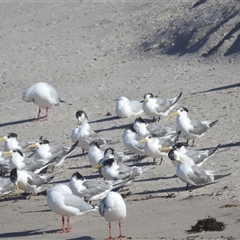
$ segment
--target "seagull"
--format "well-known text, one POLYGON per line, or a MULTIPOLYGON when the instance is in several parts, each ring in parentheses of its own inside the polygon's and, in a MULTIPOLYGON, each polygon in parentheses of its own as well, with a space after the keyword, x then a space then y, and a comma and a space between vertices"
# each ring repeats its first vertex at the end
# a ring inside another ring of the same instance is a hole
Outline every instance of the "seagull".
POLYGON ((78 110, 76 113, 76 117, 78 121, 78 126, 72 130, 71 138, 74 144, 76 141, 80 141, 78 142, 78 146, 82 148, 84 154, 84 151, 88 151, 89 145, 92 141, 97 141, 98 145, 100 146, 107 143, 108 142, 104 139, 98 136, 98 134, 92 130, 88 122, 88 118, 85 112, 81 110, 78 110))
POLYGON ((13 191, 15 188, 14 184, 12 183, 9 177, 0 177, 0 195, 5 195, 13 191))
POLYGON ((182 91, 179 95, 171 99, 161 99, 154 97, 152 93, 146 93, 144 96, 143 109, 146 115, 150 117, 153 117, 153 122, 158 118, 157 120, 159 121, 161 116, 168 116, 170 112, 174 107, 177 102, 181 97, 182 95, 182 91))
POLYGON ((187 190, 189 184, 195 186, 201 186, 213 183, 218 179, 225 177, 230 175, 232 173, 221 175, 214 175, 215 171, 205 170, 201 167, 197 166, 193 160, 191 158, 184 154, 179 151, 177 151, 173 149, 171 149, 168 154, 168 157, 173 161, 177 161, 176 174, 179 178, 181 180, 186 183, 187 183, 187 190))
MULTIPOLYGON (((217 149, 222 145, 220 144, 215 147, 205 150, 190 150, 186 148, 186 143, 182 143, 178 142, 180 143, 176 143, 173 148, 174 150, 179 151, 184 154, 191 158, 195 163, 196 165, 201 167, 204 162, 217 151, 217 149)), ((176 160, 171 162, 176 166, 177 166, 176 160)))
POLYGON ((211 128, 217 124, 218 120, 210 121, 206 121, 190 120, 188 117, 188 109, 184 107, 179 107, 173 114, 172 112, 172 116, 173 116, 177 115, 176 124, 176 129, 177 131, 181 130, 181 132, 180 136, 188 140, 187 141, 186 143, 188 144, 188 141, 192 139, 192 147, 194 146, 194 142, 196 138, 198 138, 202 137, 207 130, 211 128))
POLYGON ((116 152, 113 148, 109 148, 105 149, 101 148, 100 147, 96 141, 94 141, 90 143, 88 151, 88 158, 89 162, 92 167, 95 167, 104 156, 106 154, 111 154, 115 157, 118 164, 120 164, 124 162, 129 160, 134 159, 135 156, 131 154, 127 154, 123 152, 116 152))
POLYGON ((14 149, 18 149, 22 150, 27 148, 27 147, 30 143, 27 142, 22 140, 18 141, 17 139, 18 135, 15 133, 9 132, 11 133, 6 134, 5 136, 0 138, 0 141, 4 141, 4 147, 3 151, 8 151, 14 149))
POLYGON ((109 156, 109 158, 104 158, 99 161, 99 165, 95 166, 97 168, 101 168, 101 173, 104 179, 107 180, 125 180, 126 182, 125 186, 126 185, 130 184, 135 178, 141 175, 145 172, 155 167, 156 166, 150 165, 152 166, 146 166, 140 167, 134 166, 130 167, 123 164, 119 165, 117 163, 115 159, 109 156))
POLYGON ((162 162, 163 156, 167 156, 167 152, 165 151, 169 151, 176 142, 178 141, 180 132, 178 133, 177 133, 169 135, 162 137, 161 138, 154 134, 149 134, 139 142, 145 143, 144 148, 144 150, 145 154, 153 158, 153 159, 155 163, 156 158, 160 158, 161 156, 161 160, 160 165, 162 162))
POLYGON ((96 200, 100 200, 104 198, 112 189, 122 186, 124 181, 123 180, 117 181, 106 180, 98 179, 85 179, 79 172, 75 172, 72 176, 70 180, 70 187, 73 193, 83 199, 88 201, 89 202, 96 200))
POLYGON ((143 112, 142 105, 143 103, 139 101, 133 100, 132 101, 127 98, 122 96, 117 100, 116 105, 115 111, 117 116, 121 118, 125 118, 133 116, 138 116, 142 114, 143 112))
POLYGON ((41 192, 42 188, 42 185, 49 182, 50 181, 54 178, 54 175, 53 174, 41 175, 36 174, 30 171, 24 170, 19 170, 16 168, 15 168, 11 170, 10 174, 10 178, 11 182, 15 185, 19 193, 20 193, 20 189, 26 192, 29 192, 37 194, 37 193, 41 192))
POLYGON ((123 143, 126 149, 133 153, 140 155, 144 154, 144 144, 139 142, 141 139, 141 138, 137 133, 137 132, 133 127, 131 124, 127 129, 125 129, 122 135, 122 137, 123 143))
POLYGON ((153 123, 149 124, 143 119, 140 117, 138 118, 136 118, 134 122, 133 127, 135 129, 139 136, 143 138, 144 137, 149 134, 153 133, 159 137, 162 137, 166 135, 176 133, 176 131, 172 130, 172 128, 165 126, 161 126, 154 124, 153 123))
POLYGON ((125 236, 122 236, 121 223, 121 221, 125 219, 127 214, 127 213, 126 205, 122 197, 119 193, 115 192, 109 192, 105 198, 100 202, 99 207, 99 212, 102 217, 104 217, 107 222, 109 222, 109 238, 107 239, 116 239, 112 237, 111 230, 111 222, 115 222, 118 221, 119 225, 119 234, 118 238, 125 238, 125 236))
POLYGON ((47 190, 47 203, 49 208, 55 213, 62 216, 62 229, 59 233, 68 233, 70 230, 70 216, 79 216, 87 213, 91 211, 96 211, 97 209, 96 207, 89 204, 79 197, 73 194, 70 188, 67 186, 63 184, 57 184, 48 189, 47 190), (65 222, 64 216, 67 216, 67 228, 66 230, 64 224, 65 222))
POLYGON ((26 102, 32 102, 37 105, 39 106, 38 115, 35 121, 39 121, 40 113, 41 113, 41 109, 46 109, 46 115, 45 120, 48 120, 48 112, 49 108, 60 105, 60 102, 64 102, 64 101, 60 99, 55 89, 50 84, 43 82, 39 82, 34 84, 25 90, 22 95, 22 100, 26 102))

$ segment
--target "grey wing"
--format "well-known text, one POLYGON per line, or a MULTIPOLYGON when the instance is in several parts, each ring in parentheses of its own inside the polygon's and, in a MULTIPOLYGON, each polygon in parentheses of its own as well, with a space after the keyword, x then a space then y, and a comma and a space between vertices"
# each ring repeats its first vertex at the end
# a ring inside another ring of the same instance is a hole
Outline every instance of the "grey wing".
POLYGON ((100 201, 99 208, 99 212, 102 217, 104 217, 105 209, 106 208, 104 200, 106 199, 104 199, 100 201))
POLYGON ((31 177, 28 177, 28 181, 29 185, 34 185, 38 187, 44 184, 46 181, 45 179, 38 175, 33 173, 34 172, 28 172, 28 175, 31 177))
POLYGON ((3 194, 8 193, 13 190, 14 190, 15 186, 14 185, 11 181, 10 178, 6 178, 0 177, 0 194, 3 194))
POLYGON ((68 193, 64 194, 64 202, 66 206, 69 206, 74 207, 78 209, 79 209, 79 211, 84 213, 85 212, 89 211, 94 208, 93 207, 93 206, 89 204, 79 197, 75 195, 71 194, 66 194, 68 193))
POLYGON ((174 131, 169 127, 163 126, 159 126, 155 124, 149 124, 148 126, 147 124, 147 129, 150 133, 154 133, 155 134, 159 137, 161 137, 165 135, 170 132, 176 132, 174 131))
POLYGON ((124 179, 128 178, 131 174, 132 173, 132 169, 129 167, 125 165, 120 165, 118 169, 118 173, 119 179, 124 179))
POLYGON ((189 133, 197 135, 200 135, 204 133, 208 128, 206 125, 202 124, 203 123, 197 120, 191 120, 190 123, 193 127, 193 129, 191 129, 190 128, 189 133))
POLYGON ((142 103, 138 101, 130 101, 129 104, 133 112, 137 113, 142 110, 143 112, 142 107, 142 103))
POLYGON ((192 168, 194 172, 194 174, 189 174, 189 178, 196 184, 194 185, 202 185, 207 184, 211 182, 212 182, 210 177, 209 177, 203 169, 197 166, 193 166, 192 168))
POLYGON ((168 100, 158 99, 157 100, 157 107, 155 108, 157 112, 164 112, 168 110, 171 106, 170 102, 168 100))
POLYGON ((97 181, 99 180, 90 180, 83 182, 83 187, 84 185, 87 189, 86 193, 87 195, 85 196, 94 196, 98 194, 103 192, 112 188, 111 184, 103 180, 97 181))

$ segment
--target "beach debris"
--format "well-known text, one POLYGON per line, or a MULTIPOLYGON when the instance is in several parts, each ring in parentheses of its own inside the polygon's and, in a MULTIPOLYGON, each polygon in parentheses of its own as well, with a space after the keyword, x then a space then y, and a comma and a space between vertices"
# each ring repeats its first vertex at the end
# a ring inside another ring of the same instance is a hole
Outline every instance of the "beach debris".
POLYGON ((192 225, 190 230, 187 230, 188 233, 196 233, 206 231, 223 231, 225 228, 225 224, 223 222, 219 222, 214 218, 210 216, 206 217, 208 218, 198 220, 196 224, 196 225, 193 226, 192 225))

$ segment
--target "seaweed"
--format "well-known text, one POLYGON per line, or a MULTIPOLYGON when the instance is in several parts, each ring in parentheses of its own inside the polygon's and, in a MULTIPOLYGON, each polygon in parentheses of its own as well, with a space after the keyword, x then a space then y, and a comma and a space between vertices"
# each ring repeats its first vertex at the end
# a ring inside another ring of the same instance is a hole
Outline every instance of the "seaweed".
POLYGON ((210 216, 209 215, 206 219, 202 219, 197 221, 196 225, 193 226, 192 225, 190 230, 187 230, 188 233, 196 233, 206 231, 223 231, 225 228, 225 224, 223 222, 219 222, 214 218, 210 216))

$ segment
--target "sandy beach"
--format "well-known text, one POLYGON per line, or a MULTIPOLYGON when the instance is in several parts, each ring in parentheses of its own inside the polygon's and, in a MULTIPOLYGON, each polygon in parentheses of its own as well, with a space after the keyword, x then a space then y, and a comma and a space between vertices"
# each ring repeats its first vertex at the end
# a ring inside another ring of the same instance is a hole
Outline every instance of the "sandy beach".
MULTIPOLYGON (((201 138, 196 140, 194 149, 210 148, 221 144, 220 148, 204 165, 204 169, 219 171, 232 174, 216 183, 189 191, 185 189, 185 183, 175 176, 176 170, 168 158, 164 158, 161 166, 159 158, 154 169, 145 173, 131 184, 131 194, 124 198, 127 208, 127 217, 122 223, 124 235, 129 239, 240 239, 240 216, 238 211, 240 207, 239 160, 239 109, 239 63, 240 41, 239 14, 240 4, 238 0, 216 1, 198 1, 194 2, 188 1, 53 1, 16 1, 0 3, 0 20, 1 53, 0 138, 9 132, 17 133, 19 139, 33 141, 42 136, 55 145, 68 147, 72 145, 71 136, 72 129, 78 124, 75 116, 76 110, 84 110, 88 116, 91 128, 104 138, 112 140, 111 147, 119 151, 126 151, 122 142, 122 133, 126 127, 134 122, 135 117, 125 118, 118 118, 115 113, 116 99, 122 96, 141 101, 145 93, 152 93, 161 98, 173 98, 182 91, 182 96, 177 105, 188 108, 190 118, 201 120, 219 120, 218 124, 211 129, 201 138), (49 121, 33 122, 37 115, 38 107, 32 103, 27 103, 21 100, 22 92, 28 87, 37 82, 46 82, 54 86, 64 103, 60 106, 49 110, 49 121), (225 230, 190 234, 186 232, 199 220, 210 216, 225 224, 225 230)), ((95 211, 79 217, 71 217, 71 232, 64 234, 55 234, 61 227, 61 217, 48 209, 45 195, 32 196, 28 201, 15 191, 9 195, 0 197, 0 239, 105 239, 108 235, 108 223, 95 211)), ((83 155, 80 148, 76 148, 62 166, 55 169, 56 175, 52 181, 44 186, 44 190, 57 183, 68 184, 73 173, 78 171, 87 178, 100 178, 99 173, 88 164, 87 153, 83 155)), ((164 117, 157 124, 176 128, 176 117, 164 117)), ((148 157, 139 162, 128 162, 129 165, 143 166, 152 164, 152 158, 148 157)), ((118 224, 113 223, 113 236, 118 236, 118 224)), ((149 117, 143 114, 143 118, 150 121, 149 117)))

